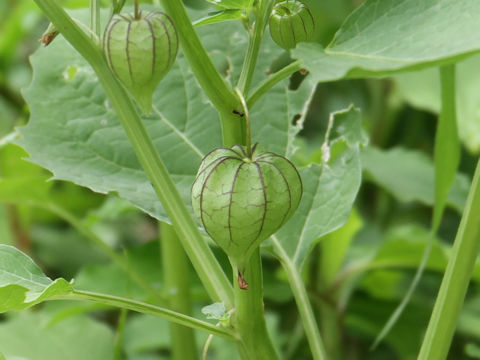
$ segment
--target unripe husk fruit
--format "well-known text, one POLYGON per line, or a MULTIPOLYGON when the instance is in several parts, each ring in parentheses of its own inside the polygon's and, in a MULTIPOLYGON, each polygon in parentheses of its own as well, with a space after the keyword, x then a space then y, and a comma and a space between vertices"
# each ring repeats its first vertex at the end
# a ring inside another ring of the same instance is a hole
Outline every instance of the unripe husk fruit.
POLYGON ((174 63, 178 49, 178 37, 172 20, 165 14, 161 12, 146 12, 140 11, 138 18, 133 14, 117 14, 112 17, 104 33, 104 50, 109 66, 121 82, 139 104, 145 114, 151 113, 153 92, 160 81, 167 73, 174 63))
POLYGON ((285 49, 292 49, 300 42, 312 40, 315 30, 315 23, 313 15, 307 6, 301 2, 296 0, 292 1, 287 0, 276 4, 272 11, 269 22, 270 33, 273 40, 280 46, 285 49))
POLYGON ((264 240, 274 233, 293 215, 299 204, 302 194, 302 184, 300 176, 294 165, 284 157, 270 152, 261 152, 255 145, 250 158, 243 147, 237 145, 232 148, 217 148, 204 157, 193 185, 191 194, 193 209, 196 216, 202 223, 206 231, 217 244, 237 263, 248 260, 251 254, 260 244, 264 240))

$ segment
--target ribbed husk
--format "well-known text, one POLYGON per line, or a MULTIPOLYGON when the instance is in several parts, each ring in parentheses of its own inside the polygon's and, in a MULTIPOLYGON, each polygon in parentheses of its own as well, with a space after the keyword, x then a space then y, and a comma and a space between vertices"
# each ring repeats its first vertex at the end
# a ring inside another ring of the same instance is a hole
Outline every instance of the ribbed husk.
POLYGON ((218 148, 207 154, 203 160, 192 188, 191 196, 194 213, 202 223, 206 231, 231 258, 238 260, 249 256, 254 249, 264 240, 274 233, 292 216, 299 204, 302 194, 302 184, 300 176, 294 165, 290 161, 283 157, 273 153, 254 150, 251 158, 247 157, 244 147, 236 146, 232 148, 218 148))
POLYGON ((118 78, 139 104, 144 112, 147 113, 151 112, 153 92, 160 81, 167 73, 174 63, 178 50, 178 37, 172 20, 165 14, 161 12, 140 12, 139 20, 132 14, 125 15, 117 14, 112 17, 104 33, 104 50, 109 66, 118 78))
POLYGON ((310 10, 306 5, 299 1, 283 1, 274 6, 269 22, 270 34, 274 41, 280 46, 285 49, 290 49, 295 48, 298 43, 312 40, 315 30, 315 20, 310 10))

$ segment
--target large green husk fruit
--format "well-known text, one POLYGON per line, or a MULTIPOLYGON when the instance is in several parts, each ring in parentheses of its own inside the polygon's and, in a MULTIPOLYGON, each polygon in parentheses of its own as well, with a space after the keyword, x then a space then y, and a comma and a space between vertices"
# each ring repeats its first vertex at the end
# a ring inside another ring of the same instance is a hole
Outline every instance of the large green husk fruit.
POLYGON ((264 240, 274 233, 292 216, 299 204, 302 194, 302 184, 300 176, 294 165, 284 157, 273 153, 260 151, 255 146, 251 158, 247 156, 245 149, 239 145, 232 148, 218 148, 206 155, 203 160, 193 185, 191 194, 193 209, 196 216, 202 223, 206 231, 212 238, 227 254, 231 258, 238 262, 248 259, 252 252, 264 240))
POLYGON ((295 48, 297 43, 312 40, 315 32, 315 23, 313 15, 307 6, 301 2, 296 0, 292 1, 288 0, 276 4, 272 11, 269 22, 270 34, 274 41, 280 46, 285 49, 290 49, 295 48))
POLYGON ((112 17, 104 33, 104 51, 110 67, 118 78, 146 113, 151 112, 153 92, 160 81, 167 73, 174 63, 178 49, 178 37, 172 20, 165 14, 161 12, 145 12, 141 11, 137 20, 134 14, 117 14, 112 17))

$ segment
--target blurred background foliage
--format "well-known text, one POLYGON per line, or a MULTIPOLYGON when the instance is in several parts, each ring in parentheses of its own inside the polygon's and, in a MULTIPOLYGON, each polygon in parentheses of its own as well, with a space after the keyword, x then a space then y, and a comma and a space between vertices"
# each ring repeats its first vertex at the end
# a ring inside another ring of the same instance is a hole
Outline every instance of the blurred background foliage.
MULTIPOLYGON (((321 274, 323 260, 318 247, 313 253, 304 276, 328 346, 340 349, 345 359, 412 359, 416 357, 460 218, 480 144, 480 134, 464 129, 461 165, 439 233, 440 238, 431 255, 426 272, 410 304, 392 331, 377 349, 370 349, 373 340, 408 288, 427 242, 433 201, 433 172, 432 153, 439 102, 438 74, 433 70, 375 80, 352 80, 319 84, 304 128, 298 141, 297 163, 317 162, 329 113, 356 104, 364 113, 364 126, 370 137, 370 146, 363 152, 364 181, 350 220, 343 228, 323 239, 348 248, 346 261, 338 266, 338 274, 321 274)), ((18 201, 24 191, 47 194, 52 201, 124 255, 131 267, 135 269, 156 288, 161 289, 162 273, 157 239, 159 235, 157 223, 118 197, 98 194, 70 183, 55 181, 43 182, 51 176, 46 171, 24 161, 24 151, 6 141, 15 127, 28 122, 29 112, 20 91, 29 84, 32 74, 27 58, 40 46, 39 39, 48 24, 32 0, 1 0, 0 5, 0 181, 0 239, 0 243, 12 244, 27 252, 52 277, 76 278, 77 287, 148 300, 148 295, 134 283, 94 245, 86 240, 71 223, 36 204, 18 201), (24 188, 8 188, 8 179, 24 180, 24 188), (8 201, 9 196, 18 198, 16 202, 8 201)), ((27 312, 6 314, 0 317, 0 351, 6 354, 18 351, 26 360, 66 359, 65 350, 58 350, 59 342, 65 348, 78 348, 69 359, 111 359, 115 348, 128 360, 157 360, 169 358, 169 336, 167 322, 143 315, 128 314, 121 342, 118 336, 119 312, 91 305, 54 302, 27 312)), ((276 260, 265 254, 264 267, 266 308, 275 343, 293 360, 310 359, 309 351, 285 274, 276 260)), ((477 266, 449 359, 480 359, 480 266, 477 266)), ((360 4, 360 0, 306 0, 317 18, 317 41, 326 46, 348 14, 360 4)), ((478 121, 480 114, 480 83, 472 71, 479 62, 478 56, 459 64, 459 77, 466 80, 459 87, 459 117, 478 121)), ((215 338, 210 353, 210 359, 236 359, 235 349, 226 342, 215 338)), ((192 269, 192 290, 196 316, 203 318, 199 310, 209 302, 192 269)), ((66 8, 88 7, 89 0, 60 0, 66 8)), ((186 0, 186 5, 197 7, 208 6, 201 0, 186 0)), ((204 344, 205 335, 197 333, 197 344, 204 344)), ((227 270, 227 261, 218 250, 217 254, 227 270)))

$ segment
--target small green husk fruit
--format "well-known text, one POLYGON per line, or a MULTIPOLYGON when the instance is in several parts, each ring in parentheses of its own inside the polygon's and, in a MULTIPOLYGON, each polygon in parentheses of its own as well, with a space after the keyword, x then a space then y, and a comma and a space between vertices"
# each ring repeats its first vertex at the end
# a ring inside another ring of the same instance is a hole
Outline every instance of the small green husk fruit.
POLYGON ((298 43, 312 40, 315 32, 315 23, 313 15, 307 6, 301 2, 296 0, 292 1, 288 0, 277 3, 274 7, 269 22, 270 33, 272 38, 278 45, 287 50, 295 47, 298 43))
POLYGON ((167 73, 174 63, 178 49, 178 37, 172 20, 165 14, 161 12, 145 12, 141 11, 137 17, 133 14, 117 14, 112 17, 104 33, 104 50, 109 66, 121 82, 139 104, 145 114, 151 113, 153 92, 160 81, 167 73))
POLYGON ((299 204, 302 194, 302 184, 300 176, 294 165, 284 157, 270 152, 261 152, 255 145, 250 158, 243 147, 237 145, 232 148, 217 148, 204 157, 193 185, 191 196, 194 213, 201 222, 209 235, 226 253, 237 264, 245 263, 256 248, 266 239, 275 232, 292 216, 299 204))

